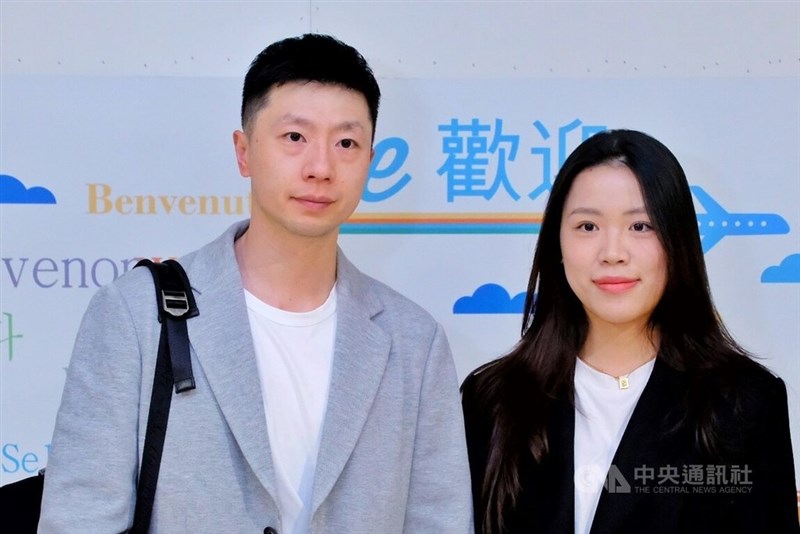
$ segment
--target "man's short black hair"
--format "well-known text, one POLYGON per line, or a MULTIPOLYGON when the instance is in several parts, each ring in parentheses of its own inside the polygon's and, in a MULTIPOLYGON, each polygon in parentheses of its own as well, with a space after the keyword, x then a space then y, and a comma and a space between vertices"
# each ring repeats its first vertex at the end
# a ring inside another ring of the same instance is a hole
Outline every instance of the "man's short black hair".
POLYGON ((316 82, 341 86, 361 93, 366 99, 372 123, 374 137, 380 98, 380 89, 372 71, 367 62, 356 49, 329 35, 308 33, 298 37, 288 38, 271 44, 260 53, 253 60, 245 77, 243 89, 241 114, 242 128, 246 130, 255 115, 266 103, 271 89, 290 82, 316 82))

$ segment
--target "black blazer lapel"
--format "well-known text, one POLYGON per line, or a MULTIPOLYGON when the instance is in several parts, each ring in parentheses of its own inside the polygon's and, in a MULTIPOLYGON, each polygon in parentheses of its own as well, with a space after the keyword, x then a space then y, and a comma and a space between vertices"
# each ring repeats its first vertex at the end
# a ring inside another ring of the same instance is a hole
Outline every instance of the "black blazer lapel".
POLYGON ((634 410, 615 454, 592 524, 591 534, 637 532, 660 532, 664 528, 674 528, 681 509, 681 496, 677 494, 654 494, 660 474, 664 473, 663 469, 677 469, 679 475, 686 458, 685 437, 681 437, 682 431, 671 431, 677 426, 686 385, 684 376, 657 359, 650 377, 634 410))

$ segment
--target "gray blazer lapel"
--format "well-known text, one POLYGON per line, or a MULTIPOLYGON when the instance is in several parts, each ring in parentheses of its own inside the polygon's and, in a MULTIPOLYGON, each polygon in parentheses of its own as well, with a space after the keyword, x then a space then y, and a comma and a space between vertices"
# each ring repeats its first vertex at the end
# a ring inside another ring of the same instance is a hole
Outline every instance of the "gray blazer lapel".
POLYGON ((275 480, 263 406, 261 389, 241 279, 233 250, 233 240, 247 228, 247 223, 241 223, 230 228, 225 234, 199 251, 186 263, 187 273, 195 293, 200 315, 188 321, 189 338, 212 393, 230 429, 246 460, 266 490, 276 499, 275 480))
POLYGON ((391 340, 388 334, 373 322, 372 318, 382 310, 382 305, 366 286, 366 278, 348 261, 340 250, 337 261, 337 326, 329 397, 322 433, 312 499, 312 514, 328 495, 343 469, 358 441, 383 377, 391 347, 391 340))

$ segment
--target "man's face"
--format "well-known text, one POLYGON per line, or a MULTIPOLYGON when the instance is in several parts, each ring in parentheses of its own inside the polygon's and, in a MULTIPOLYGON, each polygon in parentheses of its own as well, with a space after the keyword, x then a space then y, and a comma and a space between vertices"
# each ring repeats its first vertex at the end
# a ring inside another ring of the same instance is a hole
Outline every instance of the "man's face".
POLYGON ((362 195, 372 156, 372 125, 366 100, 361 93, 338 86, 316 83, 291 82, 271 89, 266 104, 254 116, 246 131, 234 132, 234 143, 241 176, 251 177, 252 198, 251 228, 265 229, 273 239, 324 238, 336 239, 339 227, 354 211, 362 195))

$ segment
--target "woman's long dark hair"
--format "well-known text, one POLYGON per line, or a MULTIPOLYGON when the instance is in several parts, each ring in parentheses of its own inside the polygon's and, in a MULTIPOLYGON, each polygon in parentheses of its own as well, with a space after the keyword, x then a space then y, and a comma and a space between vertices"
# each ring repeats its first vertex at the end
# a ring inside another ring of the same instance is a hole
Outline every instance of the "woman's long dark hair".
POLYGON ((581 303, 568 285, 561 260, 560 231, 563 207, 576 176, 586 169, 605 163, 618 162, 628 167, 637 178, 649 216, 662 245, 667 263, 667 283, 663 295, 649 319, 649 328, 660 335, 659 357, 670 367, 685 372, 690 379, 690 391, 682 424, 692 425, 698 446, 711 455, 719 448, 711 402, 701 384, 709 372, 751 361, 748 355, 731 337, 720 320, 712 301, 691 192, 683 168, 666 146, 646 134, 630 130, 611 130, 596 134, 583 142, 567 159, 558 173, 547 203, 537 243, 527 290, 520 341, 510 353, 485 367, 475 377, 477 394, 489 408, 493 424, 478 516, 483 518, 483 532, 501 532, 504 512, 514 507, 520 490, 519 470, 523 456, 530 455, 539 463, 548 453, 547 419, 554 399, 565 399, 574 403, 574 379, 575 361, 587 337, 588 321, 581 303))

